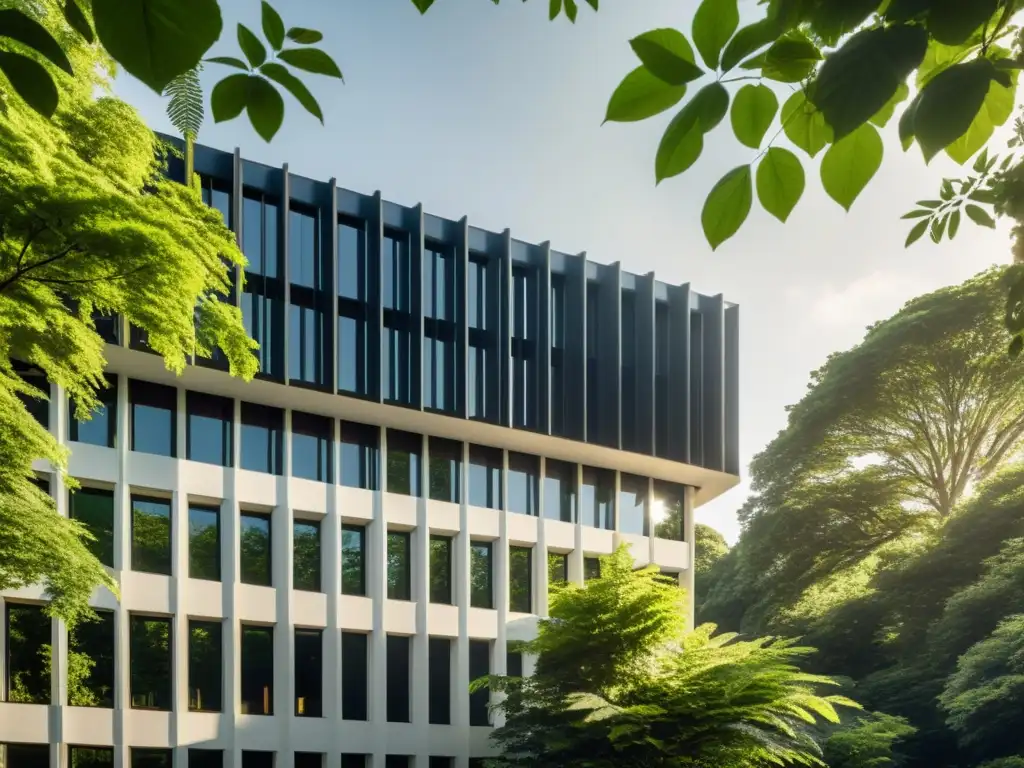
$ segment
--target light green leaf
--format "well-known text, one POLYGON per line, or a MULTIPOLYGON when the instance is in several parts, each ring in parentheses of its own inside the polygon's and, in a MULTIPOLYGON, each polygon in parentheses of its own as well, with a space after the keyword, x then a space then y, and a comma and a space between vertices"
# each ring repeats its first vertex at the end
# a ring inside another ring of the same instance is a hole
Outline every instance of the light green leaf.
POLYGON ((269 43, 275 51, 279 51, 283 44, 285 37, 285 30, 283 22, 280 16, 272 6, 265 0, 262 1, 261 8, 262 19, 261 19, 263 32, 269 43))
POLYGON ((993 229, 996 227, 995 222, 989 214, 983 209, 977 205, 973 204, 966 204, 965 211, 968 216, 975 224, 993 229))
POLYGON ((238 24, 237 33, 238 43, 250 65, 253 67, 258 67, 266 61, 267 56, 267 52, 265 47, 256 35, 243 24, 238 24))
POLYGON ((869 123, 865 123, 851 134, 832 145, 823 157, 820 172, 823 185, 827 193, 845 209, 849 210, 855 200, 880 167, 883 156, 883 144, 876 128, 869 123))
POLYGON ((0 69, 6 77, 17 94, 35 111, 47 117, 52 116, 58 105, 58 92, 51 76, 43 65, 31 58, 18 53, 0 50, 0 69))
POLYGON ((961 137, 946 147, 946 154, 961 166, 965 163, 987 144, 997 127, 1006 123, 1012 113, 1014 105, 1017 73, 1013 72, 1013 88, 1007 88, 993 80, 989 86, 988 91, 982 104, 967 130, 961 137))
POLYGON ((703 0, 695 13, 692 25, 693 41, 707 67, 713 71, 718 67, 720 54, 723 48, 733 35, 739 25, 739 14, 736 0, 703 0))
POLYGON ((805 187, 805 173, 799 160, 791 151, 778 147, 770 147, 757 168, 756 181, 759 202, 766 210, 781 221, 785 222, 802 195, 805 187))
POLYGON ((953 65, 932 79, 917 97, 917 105, 914 115, 913 131, 928 163, 936 154, 965 134, 984 103, 995 71, 991 63, 985 59, 976 59, 969 62, 953 65))
POLYGON ((606 112, 605 121, 622 122, 630 122, 642 120, 658 114, 678 103, 685 96, 686 86, 672 86, 650 73, 642 64, 626 76, 611 96, 606 112))
POLYGON ((343 79, 342 73, 331 57, 321 50, 313 48, 304 48, 300 49, 289 49, 281 51, 277 56, 280 60, 299 69, 313 73, 343 79))
POLYGON ((315 98, 305 85, 282 65, 275 62, 268 62, 261 67, 261 72, 287 89, 305 109, 317 118, 323 125, 324 119, 320 106, 315 98))
POLYGON ((814 43, 803 33, 798 30, 791 30, 776 40, 765 53, 762 75, 768 79, 786 83, 800 82, 810 76, 817 64, 822 58, 822 54, 814 43))
POLYGON ((973 46, 947 46, 931 38, 928 44, 924 58, 917 71, 916 80, 917 89, 920 90, 938 74, 968 56, 973 49, 973 46))
POLYGON ((897 106, 909 97, 909 88, 905 82, 901 82, 896 91, 890 99, 875 115, 870 118, 870 122, 880 127, 884 127, 891 119, 897 106))
POLYGON ((233 119, 239 115, 245 107, 249 80, 250 76, 246 74, 235 74, 227 77, 218 82, 214 87, 211 94, 211 109, 214 121, 218 123, 233 119))
POLYGON ((748 164, 733 169, 723 176, 710 192, 703 207, 701 219, 705 235, 713 251, 737 232, 749 214, 752 202, 752 187, 751 168, 748 164))
POLYGON ((322 33, 316 30, 299 27, 294 27, 287 30, 286 37, 293 42, 305 45, 317 43, 323 39, 322 33))
POLYGON ((784 131, 788 139, 796 146, 808 153, 812 158, 833 140, 833 130, 826 122, 822 113, 811 103, 807 100, 804 91, 796 91, 783 105, 781 115, 784 131))
POLYGON ((649 31, 631 40, 630 45, 638 57, 651 73, 668 84, 677 86, 685 84, 700 77, 704 73, 695 63, 692 48, 683 34, 677 30, 669 28, 662 28, 649 31))
POLYGON ((284 107, 282 98, 278 91, 265 79, 250 75, 246 97, 246 109, 253 127, 264 140, 269 142, 279 129, 283 121, 284 107))
MULTIPOLYGON (((36 52, 67 73, 73 74, 72 67, 62 47, 44 26, 19 10, 9 8, 0 10, 0 38, 5 37, 16 41, 36 52)), ((21 64, 15 64, 16 68, 21 64)))
POLYGON ((778 110, 778 100, 771 88, 763 85, 746 85, 738 91, 732 105, 730 116, 733 130, 738 140, 747 147, 758 149, 778 110))

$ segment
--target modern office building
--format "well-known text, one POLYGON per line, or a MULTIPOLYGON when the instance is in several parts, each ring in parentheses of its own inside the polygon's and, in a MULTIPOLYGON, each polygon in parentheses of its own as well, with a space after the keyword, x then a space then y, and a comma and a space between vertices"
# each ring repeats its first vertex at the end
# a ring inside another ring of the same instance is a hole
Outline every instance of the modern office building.
POLYGON ((38 468, 61 513, 81 521, 95 534, 94 550, 120 585, 120 602, 103 589, 93 598, 100 620, 68 631, 42 614, 40 589, 3 593, 1 721, 3 768, 468 768, 490 752, 488 693, 469 694, 469 680, 488 673, 529 674, 532 661, 515 652, 514 640, 528 638, 547 609, 551 581, 583 581, 598 571, 597 557, 627 541, 638 564, 652 564, 692 586, 693 509, 737 483, 737 308, 722 299, 573 255, 407 207, 242 159, 239 155, 198 147, 195 158, 206 201, 221 211, 250 261, 244 283, 236 278, 233 294, 260 349, 261 374, 248 385, 227 375, 221 359, 196 360, 179 379, 146 349, 145 336, 111 318, 104 324, 110 375, 102 412, 79 424, 58 387, 36 414, 72 452, 69 471, 82 487, 72 494, 42 463, 38 468))

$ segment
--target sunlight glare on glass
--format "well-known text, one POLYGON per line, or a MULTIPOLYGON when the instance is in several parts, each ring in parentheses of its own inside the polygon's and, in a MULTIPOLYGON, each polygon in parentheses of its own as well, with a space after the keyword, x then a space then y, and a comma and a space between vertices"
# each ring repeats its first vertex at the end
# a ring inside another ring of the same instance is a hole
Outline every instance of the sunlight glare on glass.
POLYGON ((657 525, 665 519, 667 513, 664 501, 660 499, 654 499, 652 504, 651 513, 651 520, 652 524, 657 525))

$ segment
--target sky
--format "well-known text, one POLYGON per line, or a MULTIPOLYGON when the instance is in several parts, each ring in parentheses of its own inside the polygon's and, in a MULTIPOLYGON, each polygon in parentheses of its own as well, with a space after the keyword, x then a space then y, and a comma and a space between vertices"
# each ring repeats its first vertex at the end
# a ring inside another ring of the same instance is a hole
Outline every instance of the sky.
MULTIPOLYGON (((741 531, 734 514, 747 496, 746 465, 786 424, 786 406, 801 399, 810 375, 830 354, 858 343, 868 325, 889 315, 914 296, 957 282, 1009 257, 1008 229, 987 230, 965 223, 953 244, 924 241, 904 250, 908 223, 899 219, 918 199, 934 197, 943 174, 957 176, 957 167, 942 156, 926 168, 916 148, 904 155, 896 138, 895 119, 886 132, 883 167, 848 214, 826 196, 818 180, 816 163, 808 164, 808 191, 784 226, 756 206, 739 234, 712 254, 703 236, 699 220, 704 197, 720 176, 756 155, 735 141, 726 122, 708 138, 701 160, 684 175, 655 186, 653 163, 658 142, 672 111, 642 123, 601 125, 610 93, 637 62, 627 40, 651 28, 674 27, 688 31, 697 0, 604 0, 597 15, 582 1, 577 23, 547 21, 547 1, 438 0, 423 18, 407 0, 276 0, 286 25, 317 28, 326 34, 322 46, 341 66, 346 83, 311 75, 304 78, 324 109, 324 127, 287 96, 284 129, 267 145, 243 119, 216 125, 208 115, 199 142, 275 166, 287 162, 293 173, 324 180, 335 176, 340 186, 407 205, 421 202, 427 212, 495 231, 509 228, 515 237, 608 263, 620 260, 624 269, 713 294, 740 305, 740 442, 744 476, 740 486, 698 510, 697 520, 715 526, 733 544, 741 531)), ((116 81, 116 94, 135 105, 154 130, 174 132, 165 116, 165 101, 126 75, 116 81)), ((237 55, 236 22, 260 28, 257 0, 220 0, 225 16, 224 33, 211 55, 237 55)), ((203 78, 206 90, 232 70, 209 64, 203 78)), ((757 20, 759 9, 753 0, 739 0, 744 20, 757 20)))

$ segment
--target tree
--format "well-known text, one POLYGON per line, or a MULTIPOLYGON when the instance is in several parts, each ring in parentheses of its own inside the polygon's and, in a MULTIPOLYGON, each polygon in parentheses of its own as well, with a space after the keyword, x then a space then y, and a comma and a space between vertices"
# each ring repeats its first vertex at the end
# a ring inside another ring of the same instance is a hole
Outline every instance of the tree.
POLYGON ((714 564, 727 554, 728 546, 723 536, 716 530, 710 526, 697 522, 694 527, 695 547, 694 574, 694 592, 695 610, 699 611, 699 607, 706 596, 709 575, 714 564))
POLYGON ((549 618, 541 620, 536 639, 524 646, 524 652, 536 655, 535 674, 526 678, 495 677, 477 682, 503 694, 497 708, 507 719, 491 736, 503 753, 492 766, 697 766, 824 765, 808 726, 819 719, 839 723, 833 705, 857 706, 843 697, 818 695, 819 688, 834 683, 828 678, 800 673, 795 664, 811 651, 787 641, 739 641, 732 635, 714 636, 714 626, 706 625, 691 633, 684 632, 681 591, 651 567, 635 570, 626 545, 602 560, 601 575, 583 586, 571 585, 554 591, 549 618))
POLYGON ((905 764, 905 757, 896 751, 896 744, 915 732, 905 719, 881 713, 872 713, 858 717, 838 728, 826 739, 823 747, 824 761, 831 768, 872 768, 897 767, 905 764))

